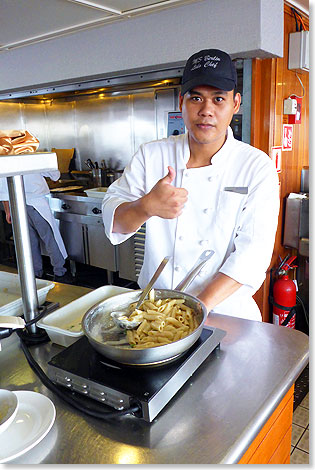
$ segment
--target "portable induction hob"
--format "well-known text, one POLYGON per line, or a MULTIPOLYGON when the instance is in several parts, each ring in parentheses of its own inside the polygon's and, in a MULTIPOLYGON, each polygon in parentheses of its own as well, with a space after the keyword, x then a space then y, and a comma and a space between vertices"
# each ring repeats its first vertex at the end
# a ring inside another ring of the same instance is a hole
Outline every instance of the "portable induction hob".
POLYGON ((205 360, 219 345, 226 332, 219 329, 206 326, 195 344, 187 351, 173 360, 162 365, 148 366, 135 366, 123 365, 106 358, 97 352, 90 344, 85 336, 52 358, 48 364, 48 376, 54 382, 118 410, 127 409, 135 404, 139 407, 139 411, 136 415, 145 420, 151 422, 205 360))

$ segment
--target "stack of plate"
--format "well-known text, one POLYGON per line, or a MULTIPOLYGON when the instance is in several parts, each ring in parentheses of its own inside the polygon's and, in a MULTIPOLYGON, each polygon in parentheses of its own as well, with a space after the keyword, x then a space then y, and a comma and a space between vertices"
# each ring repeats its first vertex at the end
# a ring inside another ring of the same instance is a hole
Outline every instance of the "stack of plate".
POLYGON ((15 459, 24 454, 36 446, 47 435, 54 423, 56 414, 55 407, 49 398, 39 393, 31 391, 11 391, 0 389, 0 463, 4 463, 15 459))

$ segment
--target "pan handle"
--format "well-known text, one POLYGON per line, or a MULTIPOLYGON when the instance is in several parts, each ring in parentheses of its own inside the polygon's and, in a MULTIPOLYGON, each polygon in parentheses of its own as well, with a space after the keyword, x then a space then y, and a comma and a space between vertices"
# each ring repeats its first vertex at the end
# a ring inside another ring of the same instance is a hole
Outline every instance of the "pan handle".
POLYGON ((136 309, 140 308, 140 307, 146 296, 149 293, 153 286, 156 280, 157 280, 170 258, 171 257, 167 256, 162 261, 151 279, 148 284, 143 291, 136 305, 136 309))
POLYGON ((195 265, 187 274, 184 278, 178 285, 175 289, 176 290, 180 291, 184 291, 191 283, 200 271, 203 266, 207 263, 209 259, 213 256, 214 252, 213 250, 205 250, 201 255, 197 261, 195 265))

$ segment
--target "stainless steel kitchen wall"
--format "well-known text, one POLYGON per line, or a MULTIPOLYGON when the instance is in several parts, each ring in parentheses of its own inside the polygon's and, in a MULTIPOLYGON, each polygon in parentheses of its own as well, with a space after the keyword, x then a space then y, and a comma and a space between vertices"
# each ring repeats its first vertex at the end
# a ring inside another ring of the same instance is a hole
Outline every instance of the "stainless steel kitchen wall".
POLYGON ((177 87, 165 89, 148 88, 78 96, 47 99, 27 99, 18 103, 4 101, 0 102, 0 129, 24 128, 33 133, 40 141, 39 151, 49 150, 53 147, 58 148, 75 148, 76 152, 75 166, 76 170, 87 170, 84 161, 88 158, 99 163, 103 160, 117 169, 123 169, 129 161, 132 156, 142 143, 166 136, 167 132, 167 112, 177 110, 177 87))

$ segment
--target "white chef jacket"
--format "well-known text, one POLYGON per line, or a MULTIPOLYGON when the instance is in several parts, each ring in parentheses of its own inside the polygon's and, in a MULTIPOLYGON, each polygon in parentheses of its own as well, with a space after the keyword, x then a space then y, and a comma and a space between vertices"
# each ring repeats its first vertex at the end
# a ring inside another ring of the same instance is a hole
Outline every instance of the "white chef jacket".
MULTIPOLYGON (((63 257, 67 258, 67 252, 55 219, 52 214, 48 200, 46 195, 50 194, 49 188, 44 177, 47 177, 55 181, 59 180, 60 174, 59 169, 55 171, 23 175, 25 194, 26 204, 34 207, 40 214, 50 225, 53 231, 55 239, 61 252, 63 257)), ((5 201, 9 200, 7 184, 6 178, 0 178, 0 201, 5 201)))
POLYGON ((226 141, 220 150, 212 157, 211 165, 199 168, 186 168, 190 153, 187 134, 175 136, 141 145, 120 178, 110 186, 103 200, 102 211, 106 235, 114 245, 121 243, 134 234, 112 233, 115 209, 123 202, 136 200, 149 192, 157 182, 168 173, 167 166, 172 166, 176 171, 176 177, 173 183, 176 187, 184 187, 188 192, 188 200, 181 215, 174 219, 165 219, 158 217, 151 217, 146 223, 145 250, 144 262, 138 280, 140 287, 144 287, 165 255, 172 258, 156 282, 155 287, 174 289, 192 267, 202 252, 207 249, 214 250, 214 254, 186 291, 197 296, 218 271, 227 275, 242 284, 238 290, 214 308, 213 312, 249 319, 261 321, 261 313, 252 297, 263 282, 271 259, 278 220, 279 206, 279 182, 275 167, 271 159, 263 152, 234 138, 232 129, 228 128, 226 141))

